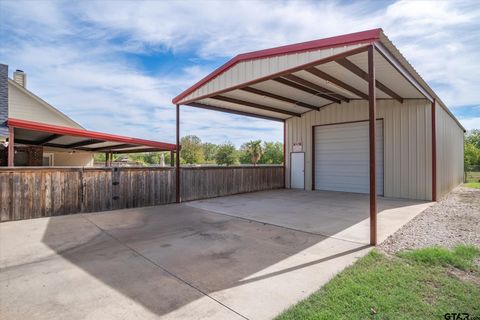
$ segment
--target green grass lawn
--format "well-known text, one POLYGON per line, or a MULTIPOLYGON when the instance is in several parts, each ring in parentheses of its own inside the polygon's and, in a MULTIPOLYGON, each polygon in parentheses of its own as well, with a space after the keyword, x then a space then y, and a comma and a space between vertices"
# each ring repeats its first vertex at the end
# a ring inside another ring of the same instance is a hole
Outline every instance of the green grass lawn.
POLYGON ((480 256, 480 249, 472 246, 460 246, 452 250, 435 247, 403 252, 394 257, 387 256, 374 250, 351 266, 335 277, 321 289, 303 301, 284 312, 277 319, 439 319, 444 319, 445 313, 460 312, 466 312, 473 316, 480 316, 480 270, 472 262, 475 258, 480 256))
POLYGON ((480 182, 468 182, 470 183, 465 183, 464 186, 466 187, 480 189, 480 182))

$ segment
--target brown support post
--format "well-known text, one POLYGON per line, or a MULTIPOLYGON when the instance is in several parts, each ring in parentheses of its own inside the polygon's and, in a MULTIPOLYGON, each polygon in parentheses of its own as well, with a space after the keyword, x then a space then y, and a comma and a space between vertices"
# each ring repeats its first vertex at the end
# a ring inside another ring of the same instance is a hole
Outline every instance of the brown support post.
POLYGON ((8 153, 8 163, 7 163, 9 167, 13 167, 14 165, 14 127, 10 126, 9 129, 9 134, 8 153))
POLYGON ((370 198, 370 244, 374 246, 377 244, 377 206, 376 199, 377 201, 376 188, 376 112, 375 72, 374 53, 374 47, 370 46, 368 49, 368 77, 369 99, 369 158, 370 188, 369 192, 370 198))
POLYGON ((180 187, 180 134, 180 106, 178 103, 176 106, 176 159, 175 157, 176 165, 176 202, 179 203, 181 202, 180 187))
POLYGON ((170 166, 173 167, 175 166, 175 163, 174 152, 172 149, 170 152, 170 166))
POLYGON ((105 154, 105 167, 108 167, 108 157, 109 153, 107 151, 105 154))
POLYGON ((283 187, 285 190, 286 186, 286 120, 284 120, 283 123, 283 170, 284 168, 283 175, 283 187))
POLYGON ((432 134, 431 132, 432 139, 431 143, 432 147, 432 201, 437 201, 436 183, 437 179, 436 174, 436 101, 434 98, 431 105, 431 122, 432 134))

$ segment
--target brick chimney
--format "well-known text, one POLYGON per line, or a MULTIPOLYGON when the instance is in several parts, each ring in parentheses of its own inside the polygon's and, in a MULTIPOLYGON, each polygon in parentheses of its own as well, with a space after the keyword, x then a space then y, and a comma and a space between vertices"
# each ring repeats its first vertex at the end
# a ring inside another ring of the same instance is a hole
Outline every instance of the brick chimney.
POLYGON ((19 70, 18 69, 14 72, 13 76, 13 80, 20 85, 25 88, 26 88, 26 74, 23 72, 25 71, 19 70))

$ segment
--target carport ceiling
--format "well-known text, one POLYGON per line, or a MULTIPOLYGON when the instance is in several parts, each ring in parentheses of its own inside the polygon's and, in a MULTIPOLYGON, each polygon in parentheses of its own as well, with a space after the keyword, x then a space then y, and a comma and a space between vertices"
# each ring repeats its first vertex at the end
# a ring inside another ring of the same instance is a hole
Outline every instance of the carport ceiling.
POLYGON ((376 86, 376 99, 392 99, 402 103, 404 99, 427 99, 431 101, 435 99, 449 112, 431 89, 385 35, 380 28, 367 31, 264 50, 238 55, 172 100, 174 104, 185 105, 280 121, 333 104, 347 103, 351 100, 368 99, 367 49, 373 45, 374 51, 376 86))

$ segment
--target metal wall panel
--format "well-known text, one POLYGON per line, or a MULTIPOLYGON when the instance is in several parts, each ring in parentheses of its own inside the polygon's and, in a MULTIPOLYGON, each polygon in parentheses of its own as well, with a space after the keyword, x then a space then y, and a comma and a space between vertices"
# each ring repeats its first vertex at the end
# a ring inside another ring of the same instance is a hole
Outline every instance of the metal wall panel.
POLYGON ((464 166, 464 133, 453 118, 440 106, 437 103, 436 108, 436 144, 437 176, 437 194, 439 198, 463 182, 464 166))
MULTIPOLYGON (((384 197, 392 197, 412 199, 431 200, 432 191, 431 186, 431 103, 423 98, 413 100, 407 100, 402 104, 393 100, 377 100, 377 118, 384 118, 384 197)), ((293 143, 301 142, 306 155, 305 178, 306 189, 311 191, 312 185, 312 126, 315 125, 364 120, 368 120, 368 101, 362 100, 356 100, 349 103, 333 104, 318 111, 313 111, 306 113, 300 118, 291 118, 287 120, 286 150, 287 154, 286 161, 286 186, 289 187, 289 154, 292 150, 293 143)))
POLYGON ((325 58, 364 46, 364 44, 357 44, 319 50, 309 51, 269 57, 267 58, 244 61, 240 62, 196 90, 184 98, 179 102, 185 101, 241 84, 288 69, 317 60, 325 58))

